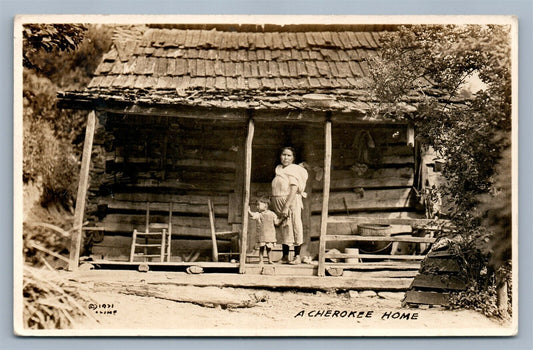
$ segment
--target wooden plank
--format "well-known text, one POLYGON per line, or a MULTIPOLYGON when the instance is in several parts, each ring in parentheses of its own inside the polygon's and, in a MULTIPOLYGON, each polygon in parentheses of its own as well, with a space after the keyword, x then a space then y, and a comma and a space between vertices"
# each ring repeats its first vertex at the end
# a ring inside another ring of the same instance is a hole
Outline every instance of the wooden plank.
MULTIPOLYGON (((185 226, 173 225, 173 230, 172 234, 174 239, 197 238, 204 238, 206 239, 210 237, 210 229, 202 227, 193 227, 185 226)), ((132 223, 106 223, 103 227, 106 233, 130 233, 136 229, 141 232, 145 232, 145 224, 139 225, 132 223)), ((230 230, 232 226, 228 226, 226 229, 230 230)), ((220 240, 225 240, 222 236, 220 240)))
MULTIPOLYGON (((148 284, 165 284, 184 285, 230 287, 271 288, 289 288, 325 290, 338 289, 355 290, 387 290, 406 291, 412 278, 383 278, 363 279, 347 277, 334 277, 322 278, 315 276, 287 276, 244 274, 213 273, 193 275, 176 272, 153 272, 149 274, 140 274, 136 271, 122 271, 119 276, 113 271, 94 271, 78 272, 75 277, 81 280, 89 280, 97 284, 108 281, 131 283, 143 279, 148 284)), ((201 266, 208 263, 200 263, 196 264, 188 264, 201 266)))
POLYGON ((374 259, 380 259, 403 260, 421 260, 425 258, 425 255, 390 255, 368 254, 357 254, 335 253, 325 253, 326 258, 339 259, 351 258, 374 259))
MULTIPOLYGON (((353 235, 358 233, 358 225, 353 223, 328 223, 328 233, 338 235, 353 235)), ((409 212, 376 212, 372 213, 365 212, 353 214, 350 216, 371 217, 376 218, 399 217, 409 217, 409 215, 415 216, 417 213, 409 212)), ((412 234, 412 229, 410 225, 390 225, 389 231, 391 235, 408 234, 412 234)), ((318 237, 320 230, 320 215, 313 215, 311 219, 311 231, 312 237, 318 237)))
POLYGON ((248 132, 245 145, 245 162, 244 185, 243 213, 242 216, 243 225, 242 227, 240 260, 239 273, 243 274, 246 270, 245 266, 246 264, 248 225, 248 215, 250 196, 251 171, 252 163, 252 147, 254 132, 254 120, 250 117, 248 125, 248 132))
POLYGON ((437 229, 441 225, 449 225, 451 221, 440 219, 436 220, 430 219, 422 219, 400 218, 387 218, 365 217, 350 216, 342 215, 337 216, 332 216, 328 217, 328 223, 347 223, 360 224, 365 223, 370 224, 409 225, 413 227, 413 229, 437 229))
MULTIPOLYGON (((334 168, 346 168, 354 165, 358 163, 357 155, 356 155, 354 150, 343 150, 337 153, 333 152, 333 159, 332 164, 334 168)), ((379 159, 375 161, 375 165, 385 166, 389 166, 410 165, 414 164, 414 159, 413 155, 382 155, 379 159)))
MULTIPOLYGON (((162 263, 158 261, 149 261, 141 263, 151 266, 171 266, 182 267, 197 266, 205 268, 213 268, 218 269, 222 268, 229 269, 235 269, 238 267, 238 263, 224 262, 204 262, 200 261, 190 262, 164 262, 162 263)), ((110 260, 95 260, 90 263, 98 267, 115 266, 137 266, 142 262, 108 261, 110 260)), ((98 272, 107 272, 102 270, 98 271, 93 270, 94 274, 98 274, 98 272)), ((121 271, 122 273, 127 271, 121 271)))
POLYGON ((412 288, 418 288, 438 290, 449 290, 460 291, 466 289, 466 285, 465 281, 453 275, 419 275, 414 278, 412 285, 412 288))
POLYGON ((235 185, 234 182, 226 181, 215 182, 217 183, 200 181, 194 182, 182 182, 177 179, 157 180, 159 179, 138 179, 134 184, 130 183, 117 183, 114 187, 121 190, 128 189, 134 190, 139 189, 144 189, 148 188, 160 190, 188 190, 195 191, 224 193, 233 191, 235 185))
POLYGON ((433 292, 413 291, 407 291, 405 298, 402 304, 404 305, 415 304, 438 305, 446 306, 450 305, 449 297, 449 293, 437 293, 433 292))
POLYGON ((406 270, 384 271, 352 271, 344 269, 343 276, 348 277, 355 277, 363 279, 366 278, 412 278, 416 276, 418 272, 415 270, 406 270))
MULTIPOLYGON (((167 166, 169 165, 180 168, 189 168, 198 169, 207 168, 217 170, 229 170, 234 171, 236 167, 235 162, 229 161, 212 160, 192 159, 176 159, 178 160, 167 159, 167 166)), ((126 157, 118 156, 114 158, 114 162, 120 165, 121 163, 136 164, 140 164, 153 163, 157 166, 158 160, 157 159, 148 157, 126 157)))
POLYGON ((76 202, 75 212, 73 224, 73 231, 70 249, 68 270, 72 271, 78 268, 81 248, 82 236, 82 225, 85 212, 86 199, 89 177, 89 173, 96 120, 95 110, 89 112, 86 129, 81 165, 76 202))
MULTIPOLYGON (((216 137, 197 135, 199 136, 191 135, 179 139, 176 142, 185 149, 190 148, 202 148, 205 150, 211 150, 216 151, 217 149, 238 147, 243 142, 236 142, 241 140, 245 137, 240 132, 235 134, 225 133, 216 137)), ((178 154, 180 157, 182 155, 178 154)))
POLYGON ((442 259, 426 258, 422 263, 421 269, 421 273, 430 273, 428 272, 437 273, 459 273, 461 270, 459 264, 455 258, 446 259, 442 259))
MULTIPOLYGON (((235 172, 226 172, 214 171, 211 169, 203 169, 200 171, 194 171, 190 169, 185 170, 171 170, 166 172, 168 179, 172 179, 181 181, 186 182, 210 182, 214 183, 235 182, 235 172)), ((148 172, 139 172, 138 175, 139 178, 157 178, 157 171, 152 171, 148 172)))
MULTIPOLYGON (((206 159, 222 161, 229 161, 234 162, 238 159, 237 156, 237 152, 230 150, 213 149, 194 147, 184 147, 180 149, 181 153, 180 155, 184 158, 191 159, 206 159)), ((221 130, 216 129, 216 131, 221 133, 228 137, 234 138, 234 134, 221 130)))
POLYGON ((387 237, 379 236, 370 236, 348 235, 326 235, 326 240, 329 241, 374 241, 397 242, 403 242, 426 243, 433 243, 437 239, 433 238, 416 237, 408 236, 385 236, 387 237))
POLYGON ((236 165, 237 163, 237 168, 235 172, 234 189, 234 194, 230 196, 229 211, 230 223, 241 224, 242 222, 243 192, 244 191, 245 175, 245 153, 246 141, 244 138, 240 138, 237 143, 238 145, 237 158, 236 165))
POLYGON ((210 226, 210 230, 212 242, 212 261, 214 262, 218 262, 218 253, 217 240, 215 228, 214 207, 214 206, 211 200, 209 198, 208 202, 209 216, 210 226))
POLYGON ((168 222, 167 220, 168 226, 168 234, 167 253, 166 251, 167 257, 167 261, 169 261, 171 260, 171 256, 172 248, 171 250, 172 240, 173 235, 172 237, 173 232, 172 225, 173 205, 171 202, 169 210, 168 222))
MULTIPOLYGON (((391 147, 395 148, 404 146, 407 139, 407 127, 399 125, 382 125, 376 126, 370 123, 365 124, 354 124, 350 125, 344 124, 337 124, 333 132, 333 155, 344 153, 351 154, 355 153, 355 147, 352 146, 356 140, 354 137, 361 136, 360 131, 366 131, 370 133, 376 144, 381 150, 385 150, 391 147)), ((321 140, 317 140, 318 144, 320 144, 321 140)))
POLYGON ((228 205, 228 222, 235 224, 239 223, 241 220, 240 218, 242 209, 240 205, 237 204, 241 202, 241 200, 242 196, 238 196, 236 193, 231 193, 229 194, 228 205))
POLYGON ((415 141, 415 132, 414 125, 411 121, 408 125, 407 134, 407 146, 412 147, 414 147, 415 141))
POLYGON ((454 256, 454 255, 450 250, 446 249, 447 250, 430 251, 432 252, 428 253, 428 258, 453 258, 454 256))
MULTIPOLYGON (((333 192, 329 197, 328 209, 330 213, 339 212, 344 213, 357 210, 392 209, 406 209, 411 208, 411 198, 412 196, 410 187, 405 189, 395 189, 373 190, 333 192)), ((317 194, 313 199, 311 206, 312 212, 318 212, 322 209, 321 206, 322 196, 317 194)))
MULTIPOLYGON (((404 167, 400 168, 386 168, 375 170, 369 170, 367 174, 359 176, 350 170, 332 170, 331 190, 337 190, 358 188, 393 187, 409 187, 413 185, 414 181, 414 171, 413 167, 404 167)), ((312 183, 313 189, 322 189, 323 185, 323 181, 316 181, 314 178, 312 183)))
POLYGON ((313 123, 323 123, 325 119, 325 114, 322 112, 316 112, 307 110, 299 111, 279 111, 259 110, 254 113, 254 120, 257 122, 269 122, 267 123, 283 122, 300 123, 304 124, 313 123))
MULTIPOLYGON (((112 199, 101 200, 101 204, 107 205, 108 209, 117 210, 121 210, 140 211, 145 210, 145 205, 143 202, 125 201, 120 201, 112 199)), ((177 203, 173 205, 173 211, 176 213, 183 213, 206 214, 207 209, 205 204, 187 203, 177 203)), ((151 210, 158 211, 168 211, 168 203, 163 203, 155 202, 151 204, 151 210)), ((218 215, 228 215, 228 209, 227 205, 221 206, 215 206, 215 213, 218 215)))
POLYGON ((336 263, 326 262, 326 266, 343 267, 346 271, 350 270, 357 271, 388 270, 407 270, 418 271, 420 267, 420 262, 416 261, 395 261, 391 262, 388 261, 384 262, 372 262, 350 263, 336 263))
POLYGON ((103 199, 101 200, 112 199, 119 201, 146 202, 153 202, 166 203, 168 208, 169 203, 184 204, 200 204, 205 206, 207 213, 207 202, 209 198, 216 205, 228 205, 228 195, 196 195, 194 194, 186 195, 163 193, 150 193, 146 192, 142 193, 132 193, 134 192, 122 193, 118 193, 114 193, 112 198, 110 197, 100 197, 103 199))
MULTIPOLYGON (((325 276, 325 255, 326 242, 325 237, 327 233, 328 215, 328 209, 331 174, 331 155, 332 149, 331 126, 331 121, 327 120, 325 124, 325 147, 324 170, 324 183, 322 199, 321 224, 320 232, 319 255, 318 276, 321 277, 325 276)), ((319 196, 314 196, 313 199, 319 196)))
MULTIPOLYGON (((133 104, 125 107, 108 102, 109 103, 100 103, 94 106, 95 110, 118 114, 123 114, 139 116, 164 116, 184 118, 216 120, 241 121, 246 121, 246 116, 244 110, 230 109, 216 109, 197 107, 191 107, 183 105, 173 104, 175 105, 149 105, 151 106, 133 104)), ((77 109, 82 107, 80 104, 71 106, 77 109)))
MULTIPOLYGON (((161 166, 162 170, 161 171, 162 175, 162 179, 165 180, 166 178, 166 169, 167 159, 168 139, 168 133, 164 133, 164 138, 162 148, 163 148, 161 154, 161 166)), ((167 125, 168 123, 168 117, 167 119, 167 125)))
MULTIPOLYGON (((312 214, 311 211, 311 203, 313 196, 312 185, 311 181, 307 180, 305 191, 307 194, 306 198, 302 198, 303 202, 302 219, 303 225, 304 241, 302 245, 301 252, 302 256, 310 255, 309 250, 311 239, 311 228, 312 224, 311 219, 312 214)), ((304 142, 304 148, 303 153, 304 157, 310 154, 314 154, 315 150, 313 142, 304 142)), ((304 137, 310 140, 311 128, 308 127, 304 129, 304 137)), ((308 172, 309 178, 313 178, 313 170, 307 168, 308 172)))
MULTIPOLYGON (((258 261, 258 257, 254 257, 255 259, 247 263, 246 274, 257 275, 262 275, 267 270, 269 275, 284 276, 316 276, 316 266, 304 264, 298 265, 267 264, 259 265, 258 261)), ((252 257, 248 257, 249 260, 252 257)))

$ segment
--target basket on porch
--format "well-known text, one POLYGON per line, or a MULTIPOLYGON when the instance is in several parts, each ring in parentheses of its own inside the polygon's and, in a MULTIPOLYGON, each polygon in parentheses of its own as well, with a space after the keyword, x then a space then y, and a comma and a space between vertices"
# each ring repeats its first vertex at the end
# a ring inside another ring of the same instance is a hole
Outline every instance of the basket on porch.
MULTIPOLYGON (((389 254, 392 246, 392 242, 388 241, 370 241, 368 242, 358 242, 358 247, 362 253, 370 254, 374 253, 385 254, 389 254)), ((391 225, 375 224, 359 224, 358 227, 358 234, 362 236, 376 236, 383 237, 390 236, 391 232, 391 225)))

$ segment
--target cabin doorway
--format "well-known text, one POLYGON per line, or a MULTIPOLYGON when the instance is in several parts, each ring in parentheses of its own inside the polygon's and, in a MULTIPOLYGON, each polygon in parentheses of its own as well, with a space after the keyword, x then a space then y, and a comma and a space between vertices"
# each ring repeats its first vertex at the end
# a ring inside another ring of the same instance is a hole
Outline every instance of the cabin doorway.
MULTIPOLYGON (((304 201, 303 223, 304 227, 304 244, 302 248, 302 253, 309 256, 318 249, 310 249, 311 227, 310 215, 312 191, 313 173, 313 166, 323 164, 323 126, 306 124, 286 123, 256 122, 252 147, 252 160, 250 197, 250 206, 253 211, 257 210, 255 201, 258 197, 271 195, 271 183, 275 175, 275 168, 280 162, 280 152, 283 147, 289 146, 295 149, 295 163, 299 164, 305 162, 309 175, 306 191, 309 195, 304 201)), ((255 224, 251 220, 249 229, 248 248, 248 254, 257 254, 255 224)), ((274 248, 274 259, 281 259, 281 246, 274 248)))

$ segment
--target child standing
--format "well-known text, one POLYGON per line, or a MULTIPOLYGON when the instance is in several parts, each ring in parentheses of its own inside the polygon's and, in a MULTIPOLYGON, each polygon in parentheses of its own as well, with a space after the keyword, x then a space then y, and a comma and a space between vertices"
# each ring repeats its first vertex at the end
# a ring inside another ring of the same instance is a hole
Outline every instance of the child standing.
POLYGON ((269 199, 265 197, 260 197, 257 201, 258 212, 253 212, 248 210, 251 217, 256 221, 257 241, 260 250, 259 252, 260 264, 263 264, 263 257, 265 249, 266 248, 268 264, 272 264, 271 255, 271 250, 276 242, 276 232, 274 226, 279 224, 280 222, 276 214, 268 209, 269 199))

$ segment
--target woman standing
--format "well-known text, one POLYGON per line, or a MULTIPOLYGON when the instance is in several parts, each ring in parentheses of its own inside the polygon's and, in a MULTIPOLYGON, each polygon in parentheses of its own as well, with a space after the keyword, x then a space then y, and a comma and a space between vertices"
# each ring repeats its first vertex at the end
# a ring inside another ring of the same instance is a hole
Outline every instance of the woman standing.
POLYGON ((303 231, 302 214, 303 206, 302 197, 306 196, 305 191, 306 183, 308 176, 306 169, 300 165, 294 164, 295 156, 295 150, 291 147, 283 147, 280 158, 281 164, 276 167, 275 172, 275 177, 272 182, 272 205, 275 212, 282 221, 279 228, 283 254, 281 263, 289 263, 289 251, 291 245, 294 245, 294 258, 290 263, 295 264, 301 263, 300 250, 303 243, 303 231))

